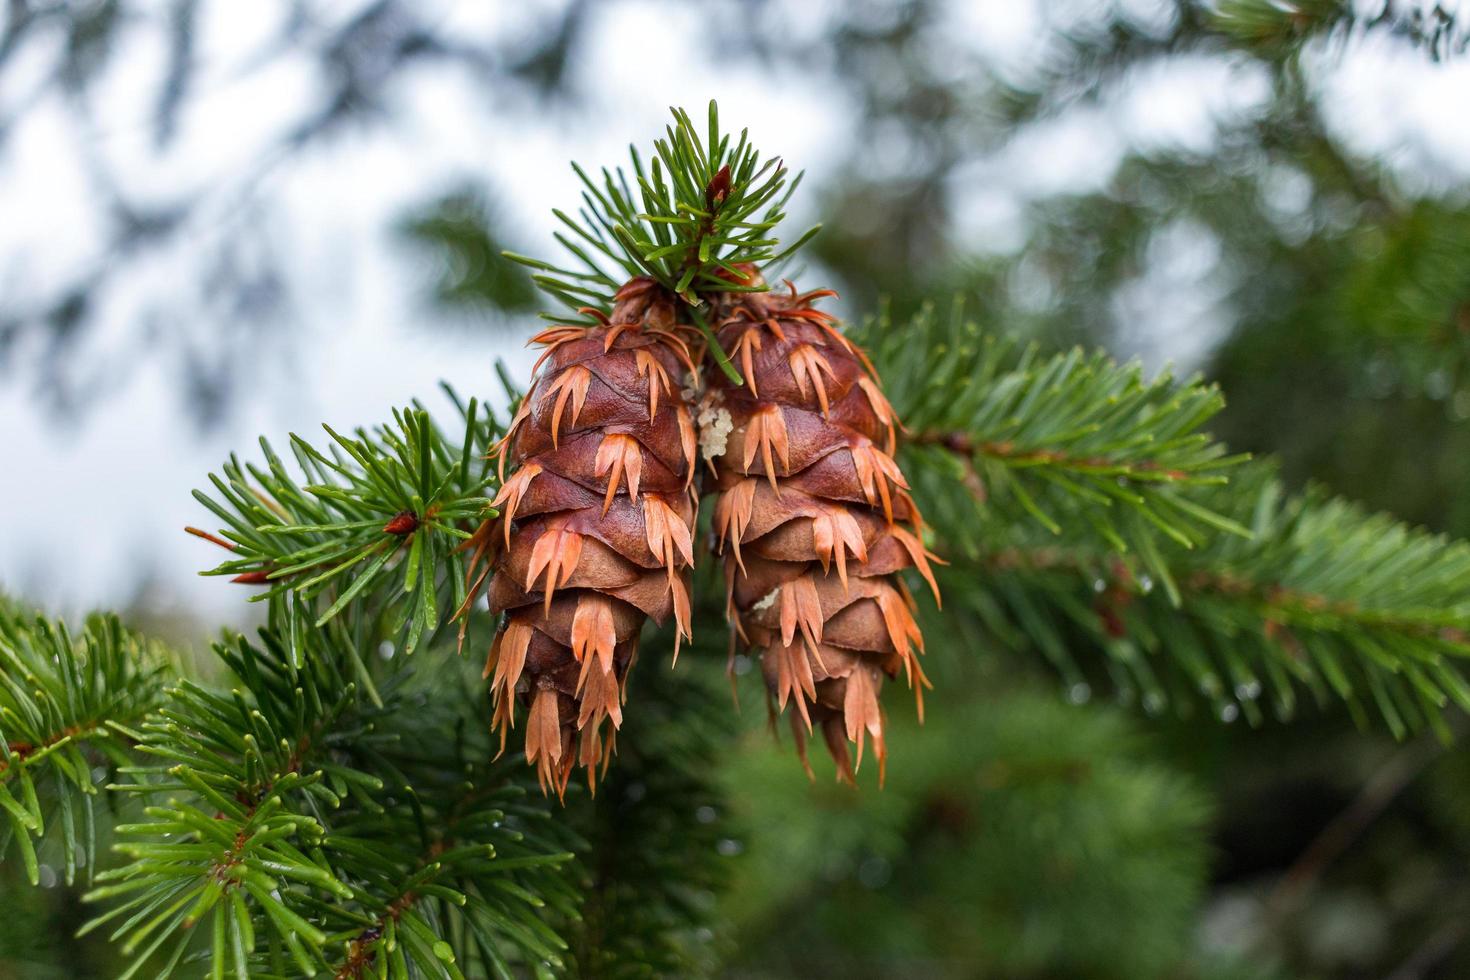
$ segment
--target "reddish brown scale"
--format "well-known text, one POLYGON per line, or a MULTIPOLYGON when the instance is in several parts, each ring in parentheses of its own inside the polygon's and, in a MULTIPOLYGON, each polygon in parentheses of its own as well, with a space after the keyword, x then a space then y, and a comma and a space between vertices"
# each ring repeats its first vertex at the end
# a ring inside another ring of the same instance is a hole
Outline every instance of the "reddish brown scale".
POLYGON ((612 316, 592 327, 557 326, 533 338, 545 347, 531 385, 499 448, 502 486, 494 502, 501 515, 476 535, 471 577, 472 595, 484 582, 488 560, 494 559, 488 598, 492 612, 505 614, 486 664, 494 704, 493 723, 504 748, 510 729, 524 725, 526 760, 536 767, 543 789, 563 793, 574 765, 584 765, 591 786, 608 763, 622 718, 626 682, 644 619, 676 621, 676 643, 690 635, 688 573, 693 561, 692 536, 697 500, 692 485, 696 445, 691 411, 682 394, 696 363, 687 332, 675 326, 672 299, 651 280, 639 277, 619 290, 612 316))
POLYGON ((922 705, 922 688, 929 685, 917 660, 924 642, 913 616, 914 602, 899 574, 912 567, 939 598, 930 565, 937 560, 921 544, 921 518, 894 458, 898 422, 864 353, 840 333, 832 316, 811 307, 826 291, 802 295, 789 291, 727 294, 719 307, 718 336, 747 383, 737 388, 714 371, 700 413, 706 425, 730 424, 723 448, 706 433, 705 448, 713 476, 705 490, 716 495, 714 527, 718 550, 724 556, 732 636, 759 654, 774 713, 788 709, 804 765, 808 732, 819 726, 842 779, 851 781, 870 738, 882 773, 887 753, 879 694, 885 680, 903 673, 922 705), (856 743, 856 763, 849 755, 848 742, 856 743))

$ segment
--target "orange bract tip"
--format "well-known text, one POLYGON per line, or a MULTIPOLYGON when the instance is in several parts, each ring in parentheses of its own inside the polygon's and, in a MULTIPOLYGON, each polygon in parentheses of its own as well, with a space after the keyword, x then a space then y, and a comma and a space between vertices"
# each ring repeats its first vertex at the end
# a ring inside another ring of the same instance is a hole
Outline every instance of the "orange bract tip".
POLYGON ((503 483, 505 463, 510 451, 512 440, 520 427, 530 417, 532 401, 537 386, 533 383, 521 400, 517 410, 508 426, 504 435, 491 452, 498 457, 497 468, 498 477, 503 483))
POLYGON ((868 561, 868 553, 861 529, 852 513, 845 507, 838 504, 823 503, 821 513, 812 518, 813 546, 825 572, 835 560, 840 581, 845 592, 848 588, 847 567, 847 557, 849 552, 860 562, 868 561))
POLYGON ((854 787, 856 783, 853 764, 847 746, 844 729, 841 720, 834 716, 826 719, 822 725, 822 733, 830 754, 836 764, 836 781, 854 787))
POLYGON ((529 488, 531 481, 544 470, 539 463, 532 462, 525 465, 513 475, 511 479, 503 483, 491 506, 500 509, 502 513, 500 518, 504 525, 505 544, 509 548, 512 522, 516 511, 529 488))
POLYGON ((692 374, 697 373, 697 368, 688 344, 678 333, 672 331, 660 329, 651 329, 644 331, 647 335, 658 338, 686 368, 692 374))
POLYGON ((876 748, 882 745, 883 731, 882 716, 878 702, 875 672, 866 667, 859 667, 848 676, 844 695, 843 714, 846 738, 855 743, 857 747, 854 771, 860 768, 864 750, 865 736, 872 735, 876 748))
POLYGON ((745 570, 741 555, 741 541, 753 515, 755 491, 759 482, 754 478, 746 478, 731 489, 719 495, 714 515, 714 531, 722 554, 724 543, 728 542, 731 546, 734 559, 743 574, 745 570))
POLYGON ((858 437, 849 446, 853 463, 862 491, 870 506, 876 506, 880 501, 887 522, 891 525, 893 521, 893 505, 890 484, 904 490, 908 489, 908 484, 893 459, 866 439, 858 437))
POLYGON ((894 527, 891 532, 903 546, 910 556, 923 579, 930 588, 938 608, 942 608, 942 599, 930 564, 930 560, 941 561, 927 550, 917 536, 900 527, 894 527))
POLYGON ((544 793, 551 788, 557 789, 559 797, 564 790, 565 782, 560 773, 564 749, 557 691, 545 686, 537 691, 532 701, 527 727, 525 747, 527 762, 537 768, 538 780, 544 793))
POLYGON ((759 408, 750 416, 745 434, 742 464, 744 472, 748 474, 752 463, 759 453, 772 488, 779 494, 780 490, 772 452, 780 457, 784 468, 789 471, 790 451, 788 432, 784 415, 779 406, 773 403, 766 403, 759 408))
POLYGON ((804 730, 799 723, 797 715, 793 713, 789 718, 789 722, 798 756, 809 781, 815 782, 815 775, 808 755, 806 738, 811 726, 804 730))
POLYGON ((815 683, 810 662, 801 647, 787 643, 773 643, 767 650, 765 656, 774 659, 776 679, 775 692, 779 709, 784 712, 789 699, 795 701, 797 711, 805 725, 807 731, 811 731, 812 725, 808 704, 816 699, 815 683))
POLYGON ((803 397, 809 397, 808 386, 814 389, 823 417, 830 417, 830 409, 827 390, 821 375, 825 373, 829 379, 835 379, 835 373, 829 361, 815 348, 808 344, 802 344, 791 351, 788 361, 794 379, 803 397))
POLYGON ((779 620, 783 644, 791 645, 799 629, 809 648, 815 654, 823 636, 823 616, 820 598, 814 581, 808 576, 803 575, 779 587, 779 620))
POLYGON ((499 731, 503 750, 507 730, 514 727, 514 708, 516 689, 523 671, 533 632, 531 626, 513 619, 507 622, 494 641, 485 668, 485 676, 489 676, 493 668, 494 676, 490 686, 495 708, 493 725, 499 731))
POLYGON ((533 337, 527 345, 539 344, 546 347, 533 366, 533 374, 538 371, 544 362, 554 354, 555 350, 563 344, 585 338, 588 334, 588 328, 568 325, 559 325, 544 330, 533 337))
POLYGON ((615 629, 611 600, 606 596, 593 592, 583 592, 578 597, 571 630, 571 649, 576 660, 583 665, 582 677, 579 681, 579 689, 585 681, 587 669, 591 659, 597 659, 605 671, 611 671, 616 640, 615 629))
POLYGON ((606 665, 596 658, 590 656, 584 663, 578 694, 582 704, 576 723, 579 730, 600 728, 604 719, 609 719, 615 728, 621 727, 622 715, 619 686, 610 659, 606 665))
POLYGON ((878 604, 890 642, 900 656, 908 657, 911 647, 923 652, 923 637, 907 605, 898 591, 890 585, 878 592, 874 599, 878 604))
POLYGON ((630 500, 637 500, 642 466, 642 448, 634 437, 620 433, 608 433, 603 437, 596 454, 594 472, 596 476, 609 475, 602 512, 605 517, 610 507, 625 474, 630 500))
POLYGON ((557 588, 567 582, 575 571, 580 559, 582 548, 582 536, 578 533, 567 529, 559 522, 548 526, 536 541, 532 551, 524 589, 531 592, 537 579, 545 571, 544 591, 547 614, 557 588))
POLYGON ((758 327, 745 329, 736 343, 736 352, 740 359, 742 370, 742 376, 749 386, 752 396, 759 397, 758 378, 753 365, 754 353, 761 349, 761 341, 758 327))
POLYGON ((676 555, 682 558, 685 565, 693 565, 692 538, 690 528, 673 508, 660 496, 649 494, 644 497, 644 512, 646 541, 655 559, 667 568, 672 578, 676 568, 676 555))
POLYGON ((526 761, 533 764, 545 757, 554 763, 562 757, 562 720, 557 702, 557 693, 550 688, 541 688, 531 700, 531 717, 526 723, 526 761))
POLYGON ((857 385, 866 397, 877 421, 887 429, 886 450, 890 456, 896 451, 896 429, 898 422, 897 416, 889 401, 872 378, 864 376, 858 378, 857 385))
POLYGON ((610 352, 619 336, 631 329, 635 329, 636 325, 632 323, 624 322, 612 325, 606 332, 603 347, 604 353, 610 352))
POLYGON ((669 587, 672 592, 676 628, 673 660, 676 664, 682 639, 692 639, 691 622, 692 616, 690 596, 685 581, 672 576, 669 580, 669 587))
POLYGON ((555 396, 556 400, 550 422, 550 432, 554 448, 559 442, 559 431, 564 409, 570 399, 572 405, 571 426, 576 425, 586 401, 592 378, 591 372, 583 365, 572 365, 557 375, 543 396, 543 400, 555 396))
POLYGON ((679 432, 681 451, 686 467, 686 488, 692 486, 695 470, 695 460, 697 448, 697 435, 691 414, 684 404, 679 404, 677 408, 677 420, 679 432))
POLYGON ((656 416, 661 391, 666 394, 673 394, 672 384, 666 369, 651 352, 645 349, 640 349, 635 352, 636 373, 640 377, 646 377, 649 390, 649 415, 650 421, 656 416))

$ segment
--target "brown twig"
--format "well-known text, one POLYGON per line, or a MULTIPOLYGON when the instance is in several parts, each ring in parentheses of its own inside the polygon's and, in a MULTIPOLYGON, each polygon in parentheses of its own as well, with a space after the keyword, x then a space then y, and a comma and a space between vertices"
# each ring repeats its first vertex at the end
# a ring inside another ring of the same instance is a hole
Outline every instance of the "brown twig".
POLYGON ((1350 804, 1326 824, 1286 872, 1267 900, 1267 910, 1274 920, 1299 905, 1316 885, 1327 868, 1354 843, 1442 752, 1442 747, 1430 740, 1422 740, 1398 750, 1371 776, 1350 804))
MULTIPOLYGON (((411 890, 396 896, 385 908, 383 914, 349 941, 347 957, 334 975, 334 980, 352 980, 362 976, 374 963, 377 953, 376 944, 390 921, 395 922, 421 897, 411 890)), ((431 842, 413 870, 415 874, 430 864, 451 847, 454 840, 453 830, 465 813, 473 808, 490 790, 490 786, 478 786, 457 800, 447 815, 445 833, 431 842)))
POLYGON ((1174 481, 1186 480, 1190 475, 1185 471, 1166 468, 1150 460, 1133 463, 1123 462, 1103 456, 1075 456, 1057 450, 1043 449, 1022 449, 1008 441, 989 441, 977 440, 968 432, 930 429, 917 432, 908 439, 912 444, 936 446, 970 459, 977 455, 987 456, 1012 464, 1031 464, 1042 463, 1080 472, 1101 471, 1128 477, 1143 473, 1153 474, 1174 481))
MULTIPOLYGON (((1200 569, 1178 579, 1181 592, 1255 601, 1259 606, 1268 630, 1286 643, 1288 636, 1285 632, 1290 623, 1309 617, 1333 616, 1362 626, 1372 626, 1395 631, 1403 635, 1434 639, 1463 646, 1470 644, 1470 637, 1464 630, 1366 610, 1357 603, 1250 578, 1233 571, 1215 571, 1200 569)), ((1060 571, 1096 578, 1094 564, 1081 555, 1063 548, 1049 547, 1026 549, 1011 547, 988 553, 979 560, 989 570, 1000 572, 1015 570, 1060 571)), ((956 557, 940 548, 941 556, 953 563, 956 557)))

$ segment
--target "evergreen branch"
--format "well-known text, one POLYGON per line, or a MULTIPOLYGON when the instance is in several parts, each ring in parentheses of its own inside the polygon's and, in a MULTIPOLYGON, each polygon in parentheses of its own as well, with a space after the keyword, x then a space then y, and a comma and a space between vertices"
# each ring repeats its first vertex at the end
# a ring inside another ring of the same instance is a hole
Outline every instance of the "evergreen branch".
POLYGON ((166 663, 161 652, 122 628, 116 617, 91 617, 75 638, 65 625, 30 616, 0 599, 0 810, 0 861, 13 843, 19 851, 32 885, 40 881, 36 843, 58 827, 66 881, 74 883, 78 869, 90 874, 96 855, 94 801, 97 794, 94 770, 100 763, 112 768, 127 761, 132 729, 157 705, 166 663))
POLYGON ((1191 475, 1179 469, 1166 469, 1154 459, 1129 460, 1105 455, 1084 456, 1047 448, 1021 448, 1011 442, 978 441, 968 432, 956 431, 924 430, 909 437, 909 444, 923 446, 939 446, 952 452, 962 459, 972 460, 978 456, 1015 468, 1031 469, 1045 467, 1073 475, 1110 477, 1122 482, 1170 483, 1188 481, 1191 475))
POLYGON ((534 309, 538 297, 530 277, 502 254, 497 232, 501 225, 497 195, 492 199, 490 187, 467 183, 446 192, 426 208, 399 222, 396 232, 434 260, 439 273, 430 296, 441 308, 471 310, 488 307, 511 315, 534 309))
POLYGON ((383 807, 346 814, 325 847, 358 884, 358 905, 333 910, 336 946, 344 952, 330 964, 335 976, 405 975, 409 965, 421 975, 522 976, 552 977, 564 971, 565 929, 576 918, 585 874, 573 857, 587 846, 539 793, 530 794, 531 776, 520 759, 498 761, 484 719, 483 683, 478 670, 465 670, 463 660, 436 657, 442 669, 413 680, 382 728, 392 739, 372 758, 396 792, 382 798, 383 807))
MULTIPOLYGON (((356 906, 323 910, 339 928, 333 938, 344 953, 329 965, 334 976, 407 975, 402 968, 409 965, 426 975, 514 976, 518 967, 533 966, 538 976, 552 976, 544 965, 561 969, 566 942, 548 922, 543 907, 551 907, 559 918, 575 916, 580 873, 572 863, 574 840, 553 825, 547 806, 528 803, 524 787, 493 779, 465 783, 457 793, 437 798, 405 785, 398 808, 380 814, 363 814, 324 846, 342 867, 350 867, 359 881, 356 906)), ((483 760, 472 768, 485 772, 483 760)))
POLYGON ((288 636, 263 630, 261 649, 238 637, 215 650, 243 685, 224 696, 187 681, 171 691, 157 719, 144 725, 140 753, 163 760, 157 765, 123 769, 135 780, 112 788, 145 799, 144 820, 115 828, 121 837, 142 839, 114 845, 130 862, 101 874, 88 899, 115 903, 85 927, 88 932, 108 924, 133 963, 124 977, 134 974, 167 944, 165 974, 177 967, 197 936, 206 936, 212 975, 248 976, 258 945, 289 953, 299 973, 314 973, 328 935, 308 911, 313 900, 331 903, 351 899, 353 891, 336 878, 320 849, 326 833, 326 812, 382 788, 381 780, 332 755, 331 747, 350 738, 357 751, 370 751, 374 741, 368 707, 317 631, 288 636), (296 668, 286 650, 302 640, 319 647, 296 668))
POLYGON ((303 487, 264 438, 261 442, 266 465, 243 464, 232 456, 221 476, 211 475, 214 495, 196 491, 194 496, 226 525, 218 536, 192 528, 188 531, 231 550, 233 556, 205 574, 232 576, 235 582, 269 586, 252 599, 264 600, 290 593, 313 610, 315 626, 325 626, 354 602, 384 609, 393 635, 402 631, 404 647, 409 653, 438 628, 445 608, 452 610, 464 602, 464 564, 459 549, 488 511, 487 493, 495 478, 486 454, 502 431, 490 412, 473 399, 461 411, 461 429, 448 436, 419 405, 394 413, 394 421, 371 432, 360 429, 351 438, 324 427, 334 442, 325 453, 294 434, 290 444, 298 469, 308 481, 303 487))
POLYGON ((1274 713, 1283 719, 1293 714, 1301 687, 1321 705, 1340 698, 1361 722, 1370 704, 1398 737, 1427 724, 1447 735, 1441 713, 1451 701, 1470 708, 1470 687, 1459 662, 1470 654, 1470 544, 1454 542, 1370 513, 1316 489, 1295 497, 1285 493, 1269 464, 1252 464, 1239 470, 1230 487, 1217 489, 1205 505, 1250 527, 1251 538, 1220 534, 1198 550, 1166 547, 1163 554, 1182 594, 1179 607, 1161 596, 1152 579, 1112 553, 1082 545, 1059 545, 1022 526, 997 533, 981 554, 956 554, 952 575, 968 576, 966 587, 953 589, 991 629, 1038 646, 1077 693, 1089 690, 1089 673, 1073 656, 1081 638, 1107 656, 1107 675, 1124 696, 1155 712, 1171 701, 1186 705, 1202 699, 1225 720, 1242 714, 1254 723, 1263 717, 1262 696, 1268 696, 1274 713))
MULTIPOLYGON (((545 827, 546 808, 523 805, 524 788, 487 769, 488 745, 477 739, 458 757, 445 755, 443 711, 411 688, 405 657, 380 668, 381 704, 362 695, 353 679, 361 658, 341 642, 345 630, 316 629, 277 600, 258 646, 238 636, 215 650, 241 686, 225 695, 186 682, 172 692, 156 719, 145 724, 139 750, 161 762, 122 770, 137 781, 113 787, 148 801, 142 821, 117 828, 128 864, 100 875, 90 899, 115 903, 85 928, 109 927, 133 961, 127 977, 161 956, 166 976, 181 964, 202 959, 216 976, 363 975, 459 977, 461 964, 480 964, 485 975, 556 960, 561 941, 544 920, 543 905, 569 912, 566 835, 545 827), (409 753, 403 746, 417 737, 426 743, 409 753), (405 765, 410 754, 427 765, 405 765)), ((467 715, 450 711, 460 726, 467 715)))
POLYGON ((1210 9, 1208 22, 1213 29, 1258 54, 1275 59, 1285 59, 1300 52, 1305 41, 1315 37, 1384 30, 1427 50, 1432 60, 1439 61, 1464 52, 1470 44, 1470 34, 1455 10, 1441 3, 1430 5, 1389 0, 1372 10, 1338 0, 1298 0, 1288 3, 1265 0, 1229 0, 1210 9))
POLYGON ((1455 661, 1470 651, 1470 545, 1446 542, 1314 490, 1298 498, 1285 495, 1269 464, 1244 464, 1199 429, 1222 406, 1218 390, 1194 381, 1179 385, 1166 376, 1145 382, 1138 367, 1075 351, 1049 356, 985 336, 957 312, 945 320, 927 311, 901 331, 882 321, 869 327, 870 341, 896 410, 916 431, 906 450, 917 498, 925 502, 938 547, 965 582, 952 587, 999 633, 1041 648, 1075 690, 1087 690, 1087 675, 1070 652, 1080 634, 1104 650, 1114 685, 1152 709, 1202 696, 1225 716, 1260 717, 1259 695, 1269 689, 1278 715, 1290 714, 1302 685, 1321 701, 1340 697, 1359 717, 1370 701, 1397 735, 1426 724, 1437 726, 1450 699, 1470 706, 1470 690, 1455 661))
POLYGON ((579 222, 559 211, 555 215, 580 239, 580 246, 562 234, 557 237, 576 261, 571 268, 509 253, 508 257, 537 271, 536 283, 576 312, 590 305, 608 313, 617 285, 632 276, 648 274, 695 309, 705 304, 701 294, 742 289, 736 267, 748 263, 763 265, 785 259, 816 232, 811 229, 782 251, 773 231, 785 217, 785 207, 800 178, 787 182, 788 173, 779 160, 762 160, 744 130, 733 144, 730 135, 720 131, 717 107, 712 100, 703 133, 684 109, 671 109, 674 119, 645 165, 637 150, 630 148, 632 182, 622 169, 602 170, 598 179, 573 164, 585 188, 579 222))
MULTIPOLYGON (((917 936, 923 958, 889 954, 898 976, 949 976, 945 963, 965 963, 970 977, 1095 977, 1104 962, 1107 976, 1226 978, 1202 965, 1189 942, 1210 863, 1211 800, 1196 781, 1164 763, 1119 710, 1078 710, 1011 677, 1004 682, 972 661, 950 675, 964 680, 921 725, 894 711, 891 728, 902 735, 902 764, 891 766, 883 792, 864 792, 859 804, 846 789, 814 787, 770 753, 743 752, 726 764, 743 792, 738 804, 750 827, 750 845, 737 870, 742 881, 727 904, 747 976, 814 977, 867 976, 873 949, 898 950, 917 936), (889 876, 878 886, 870 875, 876 864, 889 876), (871 934, 900 937, 872 947, 871 934), (981 915, 956 915, 959 909, 984 909, 981 915)), ((952 634, 963 622, 949 619, 952 634)))
POLYGON ((1104 354, 1075 351, 1050 356, 983 333, 956 308, 949 318, 927 310, 901 329, 881 318, 858 332, 870 348, 897 414, 914 434, 905 447, 916 492, 957 552, 974 552, 983 545, 983 528, 973 519, 977 505, 988 520, 1038 523, 1054 535, 1090 539, 1107 550, 1136 555, 1177 602, 1177 588, 1159 549, 1165 541, 1186 549, 1201 546, 1219 531, 1248 535, 1243 524, 1203 502, 1244 457, 1231 456, 1200 427, 1224 405, 1218 390, 1193 380, 1180 386, 1166 375, 1146 381, 1138 364, 1118 365, 1104 354))

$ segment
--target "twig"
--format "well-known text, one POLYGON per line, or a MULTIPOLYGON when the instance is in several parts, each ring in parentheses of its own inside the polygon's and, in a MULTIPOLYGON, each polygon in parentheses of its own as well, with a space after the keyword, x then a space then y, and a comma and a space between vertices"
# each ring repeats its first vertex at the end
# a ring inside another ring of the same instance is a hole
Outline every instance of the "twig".
POLYGON ((1359 838, 1389 806, 1442 752, 1441 745, 1426 739, 1399 749, 1369 778, 1353 801, 1321 830, 1288 870, 1267 900, 1268 916, 1274 920, 1298 906, 1316 885, 1327 868, 1359 838))

